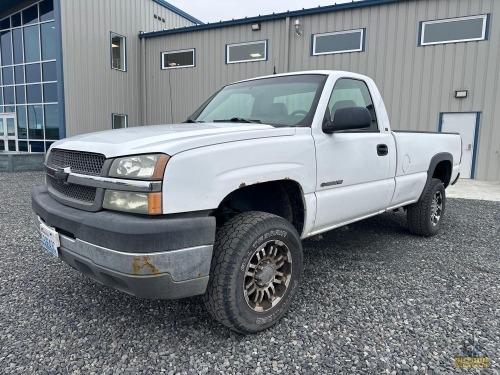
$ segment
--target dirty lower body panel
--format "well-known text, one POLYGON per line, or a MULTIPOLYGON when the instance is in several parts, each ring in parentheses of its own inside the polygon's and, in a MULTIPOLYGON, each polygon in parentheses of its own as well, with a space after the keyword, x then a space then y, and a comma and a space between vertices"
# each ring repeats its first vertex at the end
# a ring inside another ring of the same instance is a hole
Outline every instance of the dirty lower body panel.
POLYGON ((156 299, 171 299, 203 294, 207 286, 213 249, 213 243, 215 232, 215 219, 209 217, 190 219, 151 219, 151 225, 147 225, 149 219, 112 212, 98 213, 84 212, 61 204, 50 197, 44 189, 37 188, 32 193, 32 203, 36 216, 36 225, 39 232, 41 227, 47 228, 57 235, 58 247, 55 254, 63 261, 95 281, 132 295, 143 298, 156 299), (110 242, 108 238, 120 238, 120 241, 110 242), (102 246, 103 243, 112 244, 112 247, 102 246), (190 234, 190 238, 180 238, 190 234), (136 242, 140 237, 140 247, 136 242), (191 246, 179 247, 187 243, 191 246), (144 231, 137 230, 143 227, 144 231), (125 241, 127 245, 121 246, 125 241))

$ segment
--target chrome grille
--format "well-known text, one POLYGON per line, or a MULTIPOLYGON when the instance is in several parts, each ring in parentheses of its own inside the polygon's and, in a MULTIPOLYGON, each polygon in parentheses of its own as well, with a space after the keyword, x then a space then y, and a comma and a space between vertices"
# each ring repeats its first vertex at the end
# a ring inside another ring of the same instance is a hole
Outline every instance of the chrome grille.
POLYGON ((87 153, 83 152, 54 149, 50 153, 48 161, 48 166, 60 168, 70 167, 72 172, 90 175, 100 175, 103 166, 106 159, 104 155, 100 154, 87 153))
POLYGON ((66 185, 60 184, 52 178, 48 176, 47 181, 51 188, 60 194, 66 197, 76 200, 84 202, 93 203, 95 199, 96 195, 96 188, 86 186, 71 184, 66 185))

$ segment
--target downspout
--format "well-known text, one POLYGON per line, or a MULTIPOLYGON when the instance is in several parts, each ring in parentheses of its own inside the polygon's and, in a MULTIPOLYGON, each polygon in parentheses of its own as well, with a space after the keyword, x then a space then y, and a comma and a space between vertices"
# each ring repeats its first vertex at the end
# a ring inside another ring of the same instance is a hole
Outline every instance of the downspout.
POLYGON ((285 57, 284 64, 284 73, 288 73, 289 71, 289 60, 290 40, 290 17, 286 17, 285 34, 285 54, 284 59, 285 57))
POLYGON ((147 99, 146 90, 147 86, 146 79, 147 76, 146 71, 146 44, 145 38, 140 38, 140 81, 140 91, 139 108, 141 123, 140 125, 147 125, 147 99))

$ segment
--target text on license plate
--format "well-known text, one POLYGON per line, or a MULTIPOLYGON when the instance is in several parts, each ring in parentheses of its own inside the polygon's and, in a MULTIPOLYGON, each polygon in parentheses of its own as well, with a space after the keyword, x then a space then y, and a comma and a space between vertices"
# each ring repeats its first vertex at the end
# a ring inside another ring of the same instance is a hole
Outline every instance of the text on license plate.
POLYGON ((53 229, 42 223, 40 224, 41 240, 42 247, 54 256, 58 257, 58 248, 60 244, 59 234, 53 229))

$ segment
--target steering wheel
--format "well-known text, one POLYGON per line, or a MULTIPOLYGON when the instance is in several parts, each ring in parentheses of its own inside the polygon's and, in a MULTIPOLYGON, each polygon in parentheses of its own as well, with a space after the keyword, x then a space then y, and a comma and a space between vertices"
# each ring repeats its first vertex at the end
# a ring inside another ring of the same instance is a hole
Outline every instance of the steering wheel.
POLYGON ((300 115, 306 116, 309 112, 304 110, 297 110, 295 111, 290 114, 291 116, 300 115))

